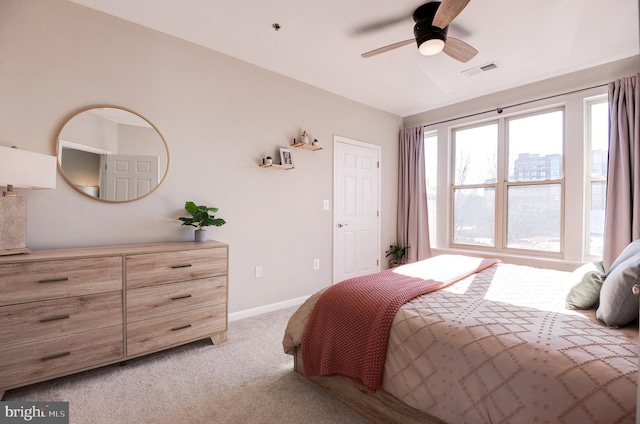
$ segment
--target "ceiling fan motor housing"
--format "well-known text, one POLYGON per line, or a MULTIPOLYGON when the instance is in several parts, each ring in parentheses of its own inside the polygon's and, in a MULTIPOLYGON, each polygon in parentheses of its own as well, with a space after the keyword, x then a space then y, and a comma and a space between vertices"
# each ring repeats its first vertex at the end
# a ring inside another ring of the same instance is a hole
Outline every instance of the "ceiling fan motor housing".
POLYGON ((417 8, 413 14, 413 18, 416 23, 414 27, 414 34, 418 47, 428 40, 438 39, 446 43, 448 28, 448 26, 444 28, 439 28, 432 25, 433 20, 436 12, 441 3, 439 2, 429 2, 417 8))

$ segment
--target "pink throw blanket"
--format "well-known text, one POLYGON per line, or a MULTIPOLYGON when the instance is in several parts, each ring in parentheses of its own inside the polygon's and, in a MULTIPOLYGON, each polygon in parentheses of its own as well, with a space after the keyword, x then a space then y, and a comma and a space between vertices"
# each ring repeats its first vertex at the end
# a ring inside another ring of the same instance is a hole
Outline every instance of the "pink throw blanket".
POLYGON ((385 359, 390 327, 400 306, 413 298, 442 288, 494 264, 499 260, 475 258, 458 255, 441 255, 429 259, 389 270, 346 280, 328 288, 321 296, 312 312, 302 339, 302 359, 305 377, 320 375, 345 375, 371 391, 376 391, 380 386, 385 359))

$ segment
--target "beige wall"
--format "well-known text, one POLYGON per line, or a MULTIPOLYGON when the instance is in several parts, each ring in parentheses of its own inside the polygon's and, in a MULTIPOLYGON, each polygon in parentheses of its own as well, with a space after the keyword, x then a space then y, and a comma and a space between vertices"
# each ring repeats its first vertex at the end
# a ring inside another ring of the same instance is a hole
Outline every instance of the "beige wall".
POLYGON ((171 164, 165 183, 153 194, 141 200, 122 204, 110 204, 92 200, 76 192, 58 175, 56 190, 20 192, 28 198, 28 246, 33 249, 192 239, 192 228, 179 226, 185 200, 221 208, 219 213, 229 224, 210 230, 210 237, 230 244, 230 312, 240 312, 305 296, 331 283, 333 213, 322 209, 324 199, 332 200, 333 134, 382 146, 382 210, 381 259, 385 248, 395 239, 395 222, 397 141, 402 119, 206 49, 62 0, 1 0, 0 9, 0 145, 15 145, 26 150, 54 154, 54 141, 62 123, 77 109, 96 104, 111 104, 129 108, 148 118, 163 134, 170 148, 171 164), (320 152, 294 151, 296 170, 280 171, 258 168, 259 159, 285 145, 304 128, 325 148, 320 152), (262 265, 264 275, 260 280, 253 277, 255 265, 262 265), (321 260, 321 270, 312 271, 314 258, 321 260))

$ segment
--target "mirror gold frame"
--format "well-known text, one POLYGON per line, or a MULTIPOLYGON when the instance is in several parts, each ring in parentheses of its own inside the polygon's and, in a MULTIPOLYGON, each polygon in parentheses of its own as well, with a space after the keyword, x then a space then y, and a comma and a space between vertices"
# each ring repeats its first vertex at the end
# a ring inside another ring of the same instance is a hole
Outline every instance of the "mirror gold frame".
POLYGON ((116 105, 92 105, 76 111, 62 124, 55 140, 58 163, 58 169, 68 184, 83 195, 100 201, 118 203, 134 201, 145 197, 154 192, 164 181, 168 173, 170 158, 168 146, 164 137, 157 127, 146 118, 133 110, 116 105))

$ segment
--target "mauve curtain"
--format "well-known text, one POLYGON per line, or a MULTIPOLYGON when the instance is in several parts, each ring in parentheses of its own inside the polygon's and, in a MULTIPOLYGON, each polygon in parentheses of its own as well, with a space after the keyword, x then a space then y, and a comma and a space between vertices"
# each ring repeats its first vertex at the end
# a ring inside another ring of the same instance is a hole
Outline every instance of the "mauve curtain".
POLYGON ((628 77, 609 83, 608 88, 609 114, 609 151, 606 198, 604 241, 604 258, 607 269, 619 254, 630 242, 640 238, 640 92, 637 87, 640 80, 640 73, 634 76, 628 77))
POLYGON ((397 227, 397 243, 410 247, 407 252, 407 262, 413 262, 431 257, 431 253, 429 235, 425 169, 425 155, 423 133, 423 126, 403 130, 400 135, 399 148, 397 227))

